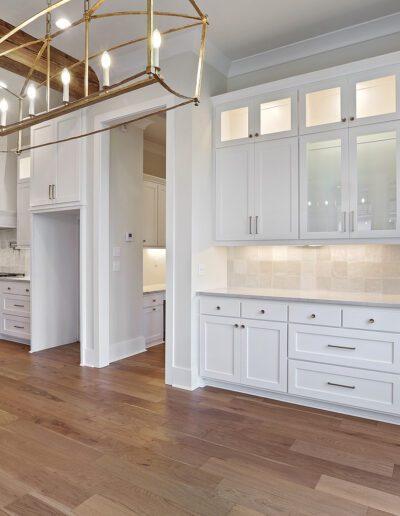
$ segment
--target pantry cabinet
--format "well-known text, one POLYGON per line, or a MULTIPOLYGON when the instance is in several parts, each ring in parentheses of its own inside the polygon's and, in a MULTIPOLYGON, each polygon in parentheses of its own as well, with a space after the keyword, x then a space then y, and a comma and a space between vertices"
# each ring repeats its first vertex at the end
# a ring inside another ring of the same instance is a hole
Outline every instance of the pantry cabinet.
POLYGON ((166 187, 165 182, 161 179, 146 175, 143 184, 143 223, 142 227, 143 247, 166 247, 166 187))
MULTIPOLYGON (((31 178, 30 207, 38 209, 54 209, 60 206, 78 205, 82 203, 83 167, 83 139, 78 139, 70 141, 33 149, 31 156, 32 161, 31 178)), ((54 141, 58 141, 69 137, 78 135, 82 133, 82 112, 75 112, 35 126, 31 129, 31 145, 35 146, 54 141)))

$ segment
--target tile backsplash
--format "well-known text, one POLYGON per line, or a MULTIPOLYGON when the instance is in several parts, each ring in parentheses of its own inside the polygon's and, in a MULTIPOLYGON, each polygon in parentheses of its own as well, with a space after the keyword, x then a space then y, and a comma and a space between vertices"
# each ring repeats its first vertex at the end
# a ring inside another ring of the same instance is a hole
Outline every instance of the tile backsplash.
POLYGON ((16 230, 0 230, 0 272, 11 272, 22 273, 28 275, 30 274, 30 250, 28 249, 15 250, 10 247, 10 242, 16 242, 16 230))
POLYGON ((320 290, 400 294, 400 245, 336 245, 334 246, 308 247, 286 246, 240 247, 228 247, 228 287, 234 287, 320 290))

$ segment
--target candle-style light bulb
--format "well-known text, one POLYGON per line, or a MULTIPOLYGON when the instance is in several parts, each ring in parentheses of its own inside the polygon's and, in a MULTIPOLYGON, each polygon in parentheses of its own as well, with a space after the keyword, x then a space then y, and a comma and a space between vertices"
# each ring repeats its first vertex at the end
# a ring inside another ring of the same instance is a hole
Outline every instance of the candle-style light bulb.
POLYGON ((152 36, 152 40, 153 62, 153 66, 157 68, 161 67, 160 66, 159 54, 159 50, 161 46, 162 40, 160 31, 156 28, 153 32, 152 36))
POLYGON ((36 89, 34 85, 32 83, 28 88, 27 93, 29 100, 29 108, 28 112, 30 116, 34 116, 35 114, 35 107, 36 89))
POLYGON ((68 69, 64 68, 61 74, 61 78, 63 85, 63 102, 65 103, 69 103, 69 86, 71 79, 71 75, 68 69))
POLYGON ((101 63, 103 70, 103 87, 109 87, 110 85, 110 76, 109 72, 111 64, 111 59, 110 54, 106 51, 104 51, 101 58, 101 63))
POLYGON ((1 116, 0 125, 4 127, 6 126, 6 122, 8 107, 8 103, 6 99, 4 97, 0 102, 0 110, 1 116))

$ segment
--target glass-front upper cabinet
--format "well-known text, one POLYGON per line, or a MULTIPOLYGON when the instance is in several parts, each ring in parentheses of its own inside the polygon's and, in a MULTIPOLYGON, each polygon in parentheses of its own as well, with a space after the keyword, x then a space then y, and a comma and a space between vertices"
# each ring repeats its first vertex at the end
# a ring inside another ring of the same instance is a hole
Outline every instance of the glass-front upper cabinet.
POLYGON ((300 89, 299 94, 300 110, 300 134, 320 132, 330 130, 340 129, 348 126, 347 105, 347 81, 339 79, 335 81, 313 84, 300 89))
POLYGON ((215 127, 216 147, 220 147, 244 143, 249 143, 254 136, 254 112, 252 99, 246 99, 248 100, 229 103, 217 107, 215 112, 216 120, 215 127))
POLYGON ((362 125, 374 122, 382 122, 396 119, 400 117, 399 95, 400 87, 399 72, 392 68, 387 68, 382 70, 366 72, 352 76, 349 80, 350 101, 349 104, 349 114, 350 126, 362 125))
POLYGON ((255 112, 255 133, 254 135, 257 140, 269 140, 298 135, 297 104, 297 90, 290 91, 283 91, 275 92, 256 98, 254 102, 255 112))
POLYGON ((300 238, 310 239, 341 238, 348 238, 348 175, 347 171, 348 161, 348 130, 341 130, 304 136, 300 138, 300 238))
POLYGON ((349 158, 350 182, 350 238, 379 238, 396 237, 400 235, 399 204, 400 183, 399 166, 399 145, 400 123, 396 121, 354 128, 350 130, 349 141, 350 154, 349 158))

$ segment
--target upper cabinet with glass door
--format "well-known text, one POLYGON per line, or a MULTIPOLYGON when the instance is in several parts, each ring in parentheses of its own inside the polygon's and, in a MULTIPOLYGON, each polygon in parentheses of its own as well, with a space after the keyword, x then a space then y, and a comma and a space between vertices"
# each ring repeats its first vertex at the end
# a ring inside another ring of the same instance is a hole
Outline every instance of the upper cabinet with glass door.
POLYGON ((218 106, 216 110, 216 148, 221 147, 258 141, 294 136, 298 134, 297 109, 297 89, 283 92, 275 92, 259 97, 218 106))

